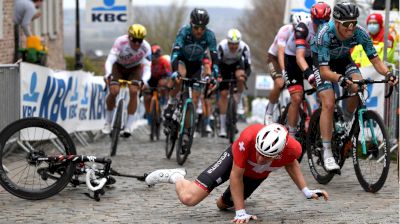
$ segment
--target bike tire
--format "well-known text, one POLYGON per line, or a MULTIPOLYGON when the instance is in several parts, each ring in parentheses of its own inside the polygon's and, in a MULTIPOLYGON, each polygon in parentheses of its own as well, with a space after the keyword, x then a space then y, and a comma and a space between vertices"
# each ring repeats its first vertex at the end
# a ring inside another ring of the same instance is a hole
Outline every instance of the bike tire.
POLYGON ((156 104, 153 100, 152 104, 151 113, 151 125, 150 140, 153 141, 154 141, 154 138, 157 138, 157 119, 158 121, 156 104))
POLYGON ((183 122, 179 128, 183 128, 182 132, 179 133, 178 141, 177 146, 176 153, 177 163, 182 166, 185 162, 187 158, 190 153, 191 147, 193 141, 193 137, 195 129, 195 118, 194 120, 195 112, 193 103, 188 103, 186 108, 183 112, 182 114, 182 118, 183 122), (186 117, 189 116, 189 118, 186 117), (183 141, 186 140, 186 142, 183 141), (187 127, 189 128, 184 128, 187 127))
POLYGON ((10 193, 20 198, 31 200, 38 200, 48 198, 60 192, 71 180, 75 167, 72 162, 61 161, 51 163, 58 166, 57 172, 50 173, 51 169, 48 161, 40 161, 32 159, 34 154, 41 157, 54 156, 76 155, 76 148, 69 134, 59 125, 49 120, 35 117, 21 119, 14 122, 5 127, 0 134, 0 183, 2 187, 10 193), (55 140, 59 148, 55 147, 49 139, 55 140), (13 151, 6 153, 8 147, 12 147, 13 151), (20 186, 23 181, 19 181, 23 179, 25 184, 30 186, 20 186), (46 178, 48 173, 53 178, 46 178), (40 175, 39 170, 44 172, 40 175), (28 175, 23 178, 24 174, 28 175), (22 164, 26 162, 26 166, 22 164), (37 178, 36 182, 33 178, 37 178), (27 148, 29 152, 25 151, 27 148))
MULTIPOLYGON (((388 134, 382 119, 379 114, 374 111, 368 110, 363 114, 363 120, 364 128, 367 122, 373 122, 374 129, 374 133, 375 139, 381 138, 377 145, 371 141, 368 142, 367 155, 363 155, 361 147, 361 138, 360 124, 358 124, 357 139, 356 147, 353 147, 353 163, 356 175, 359 182, 363 189, 368 192, 374 193, 380 190, 383 186, 386 180, 389 171, 390 163, 390 143, 388 134), (369 176, 370 172, 376 172, 378 174, 369 176), (381 159, 381 162, 378 161, 381 159)), ((366 131, 371 129, 366 128, 365 127, 366 131)), ((365 136, 369 134, 364 132, 365 136)))
POLYGON ((173 150, 174 150, 175 145, 177 138, 177 128, 174 127, 170 129, 171 133, 167 134, 166 137, 166 144, 165 148, 166 152, 166 158, 169 159, 171 158, 173 150))
MULTIPOLYGON (((300 108, 299 111, 299 119, 300 119, 297 125, 298 130, 297 131, 296 136, 296 140, 301 144, 302 148, 302 152, 299 158, 297 159, 300 164, 301 162, 303 157, 307 150, 306 149, 307 134, 305 130, 305 121, 307 116, 308 115, 304 113, 303 109, 300 108)), ((284 126, 286 126, 287 125, 288 111, 291 104, 290 102, 289 102, 282 113, 278 120, 278 123, 284 126)))
POLYGON ((229 100, 228 103, 228 107, 227 111, 226 120, 227 133, 229 141, 232 144, 234 142, 236 131, 236 105, 232 96, 229 100))
POLYGON ((119 138, 122 127, 122 120, 123 106, 123 102, 122 100, 118 102, 117 109, 115 113, 115 117, 114 124, 112 128, 111 137, 111 147, 110 156, 115 156, 116 154, 119 138))
POLYGON ((334 173, 329 172, 325 170, 323 166, 322 143, 320 131, 320 127, 319 123, 321 112, 321 107, 312 114, 309 125, 309 131, 307 135, 306 148, 307 149, 308 163, 312 174, 314 178, 318 183, 322 184, 326 184, 330 182, 334 176, 334 173))

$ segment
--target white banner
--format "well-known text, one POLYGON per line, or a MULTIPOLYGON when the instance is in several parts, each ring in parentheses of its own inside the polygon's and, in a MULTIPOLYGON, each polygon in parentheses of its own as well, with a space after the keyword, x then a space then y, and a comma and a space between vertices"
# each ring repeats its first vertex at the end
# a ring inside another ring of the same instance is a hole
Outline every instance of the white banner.
POLYGON ((126 23, 129 19, 128 15, 130 7, 130 0, 86 0, 86 20, 88 24, 93 23, 97 24, 106 23, 126 23))
POLYGON ((257 75, 256 78, 255 84, 255 88, 258 90, 272 90, 273 88, 274 83, 272 77, 268 75, 257 75))
POLYGON ((91 73, 80 71, 54 71, 48 68, 27 63, 21 63, 20 71, 21 77, 21 117, 43 117, 58 123, 70 133, 76 131, 98 130, 102 128, 105 122, 105 100, 106 92, 103 91, 105 85, 102 77, 95 76, 91 73))
MULTIPOLYGON (((369 96, 368 100, 366 101, 366 105, 368 109, 373 110, 379 113, 382 118, 384 118, 384 105, 385 97, 384 99, 385 93, 385 84, 369 84, 367 87, 368 92, 369 96)), ((386 78, 385 77, 376 72, 376 71, 372 65, 371 66, 363 67, 360 68, 361 73, 364 79, 378 80, 382 80, 386 78)))

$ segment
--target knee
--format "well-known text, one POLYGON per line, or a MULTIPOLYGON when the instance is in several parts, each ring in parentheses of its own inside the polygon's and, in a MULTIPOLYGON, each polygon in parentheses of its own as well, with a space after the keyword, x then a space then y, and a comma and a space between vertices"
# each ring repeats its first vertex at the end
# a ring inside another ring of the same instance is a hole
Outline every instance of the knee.
POLYGON ((322 109, 326 111, 333 111, 335 106, 334 100, 332 101, 326 101, 322 103, 322 109))
POLYGON ((198 204, 199 202, 195 200, 195 199, 192 194, 183 194, 185 195, 181 195, 180 199, 181 203, 187 206, 194 206, 198 204))
POLYGON ((220 99, 222 100, 226 100, 228 95, 228 92, 226 91, 221 91, 220 94, 220 99))
POLYGON ((300 94, 294 94, 292 95, 291 96, 291 103, 294 105, 300 105, 300 104, 302 100, 302 95, 300 94))
POLYGON ((284 83, 285 85, 283 78, 281 77, 277 78, 274 80, 274 88, 282 90, 284 87, 284 83))

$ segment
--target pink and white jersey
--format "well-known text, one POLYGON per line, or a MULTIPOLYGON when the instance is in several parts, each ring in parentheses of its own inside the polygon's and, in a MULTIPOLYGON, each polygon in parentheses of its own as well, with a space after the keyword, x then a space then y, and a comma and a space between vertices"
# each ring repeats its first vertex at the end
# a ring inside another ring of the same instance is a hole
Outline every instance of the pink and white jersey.
POLYGON ((144 39, 139 49, 135 50, 130 47, 128 35, 124 35, 119 37, 115 40, 113 47, 111 49, 109 54, 115 55, 117 58, 117 62, 123 66, 127 68, 130 68, 138 65, 142 63, 142 62, 146 57, 151 58, 151 48, 149 43, 145 40, 144 39))
POLYGON ((278 48, 280 46, 285 47, 286 45, 286 43, 289 38, 290 34, 294 33, 293 32, 293 25, 291 24, 287 24, 283 26, 282 26, 275 37, 273 42, 269 48, 268 53, 273 54, 271 55, 277 56, 278 48))
POLYGON ((313 22, 310 20, 306 20, 308 21, 301 22, 295 27, 294 31, 290 36, 285 49, 285 54, 293 56, 297 55, 296 54, 296 48, 300 46, 298 45, 299 39, 303 39, 305 43, 307 43, 308 44, 304 45, 306 48, 305 57, 310 57, 311 55, 311 51, 310 44, 315 35, 316 31, 315 33, 313 26, 313 22))

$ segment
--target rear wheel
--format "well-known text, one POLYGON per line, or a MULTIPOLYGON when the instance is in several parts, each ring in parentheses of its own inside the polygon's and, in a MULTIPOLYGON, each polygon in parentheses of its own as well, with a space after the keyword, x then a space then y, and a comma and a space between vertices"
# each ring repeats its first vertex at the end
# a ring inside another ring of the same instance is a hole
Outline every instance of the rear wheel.
POLYGON ((183 122, 184 123, 180 126, 178 142, 176 153, 177 157, 177 161, 179 165, 183 165, 187 158, 190 153, 191 146, 193 141, 193 137, 195 129, 195 122, 194 113, 195 115, 194 107, 193 103, 188 103, 185 112, 184 110, 182 116, 183 122))
MULTIPOLYGON (((380 190, 383 186, 386 180, 388 174, 390 163, 390 143, 387 132, 381 117, 375 111, 366 111, 363 115, 363 120, 362 129, 357 132, 358 134, 356 147, 353 147, 353 162, 356 175, 359 182, 365 191, 374 193, 380 190), (363 139, 366 147, 366 153, 363 153, 362 147, 363 139), (364 138, 361 136, 364 135, 364 138)), ((361 127, 360 123, 358 127, 361 127)))
POLYGON ((122 120, 123 106, 123 102, 122 100, 118 102, 118 104, 117 109, 115 113, 115 118, 114 123, 112 128, 111 137, 111 149, 110 156, 115 156, 116 154, 119 137, 122 127, 122 120))
POLYGON ((155 138, 159 139, 159 131, 158 133, 159 125, 157 111, 157 109, 155 101, 152 100, 151 116, 151 125, 150 140, 153 141, 154 141, 155 138))
POLYGON ((49 156, 57 156, 76 155, 75 145, 69 135, 62 127, 55 123, 45 119, 32 117, 22 119, 14 122, 7 126, 0 134, 0 183, 3 188, 15 196, 26 199, 33 200, 45 199, 54 195, 61 191, 70 181, 75 167, 73 163, 64 161, 53 161, 39 160, 39 158, 46 158, 49 156))

